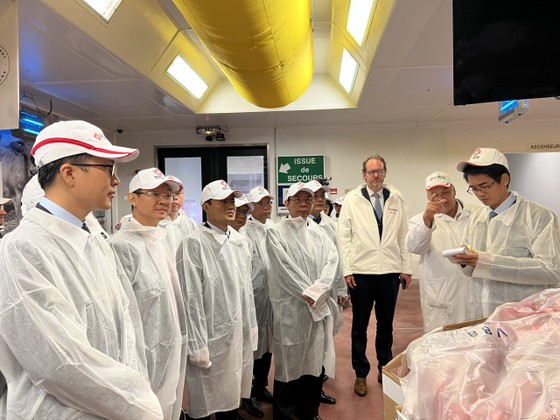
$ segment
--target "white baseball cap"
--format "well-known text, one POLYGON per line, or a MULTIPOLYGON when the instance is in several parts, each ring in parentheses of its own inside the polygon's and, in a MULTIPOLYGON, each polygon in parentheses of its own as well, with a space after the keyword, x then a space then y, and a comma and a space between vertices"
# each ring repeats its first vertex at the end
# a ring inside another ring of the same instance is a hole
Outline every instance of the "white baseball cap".
POLYGON ((341 205, 343 204, 343 197, 337 197, 334 202, 334 204, 341 205))
POLYGON ((139 153, 138 149, 129 148, 112 145, 103 133, 101 129, 85 121, 76 120, 74 121, 63 121, 55 123, 46 127, 38 134, 31 152, 35 159, 35 162, 38 168, 59 159, 84 153, 94 156, 122 162, 127 162, 136 158, 139 153))
POLYGON ((238 208, 243 206, 246 205, 248 206, 250 211, 253 211, 254 207, 252 203, 248 201, 247 196, 243 194, 241 197, 237 198, 235 198, 235 207, 238 208))
POLYGON ((10 198, 5 198, 0 196, 0 205, 3 205, 8 203, 12 201, 10 198))
POLYGON ((216 180, 206 185, 202 191, 201 196, 201 202, 204 203, 210 199, 214 199, 221 200, 226 198, 233 194, 235 198, 240 198, 243 194, 240 190, 232 190, 225 180, 216 180))
POLYGON ((149 190, 154 189, 165 183, 170 187, 173 192, 177 192, 180 188, 180 184, 166 176, 157 168, 150 168, 139 171, 132 179, 129 184, 129 194, 140 189, 145 189, 149 190))
POLYGON ((293 184, 289 187, 286 197, 286 199, 287 199, 293 196, 299 192, 302 191, 308 192, 311 195, 313 195, 313 191, 308 187, 306 183, 300 182, 293 184))
POLYGON ((462 161, 457 164, 457 171, 464 172, 465 167, 469 165, 476 166, 480 167, 489 166, 493 164, 498 164, 505 167, 509 171, 508 163, 506 157, 500 152, 496 149, 492 148, 476 148, 468 161, 462 161))
POLYGON ((319 190, 319 189, 323 189, 326 192, 330 191, 330 187, 324 185, 320 183, 320 182, 316 180, 313 180, 306 183, 307 187, 312 190, 313 193, 319 190))
POLYGON ((271 197, 269 198, 274 199, 274 197, 263 187, 261 186, 251 189, 247 197, 248 201, 252 203, 259 202, 264 198, 267 197, 271 197))
POLYGON ((180 179, 174 176, 170 175, 167 176, 168 180, 173 181, 179 185, 181 187, 178 189, 184 188, 184 185, 180 179))
POLYGON ((448 187, 452 186, 452 182, 448 174, 441 172, 434 172, 426 178, 425 183, 425 188, 427 191, 435 187, 441 186, 444 187, 448 187))

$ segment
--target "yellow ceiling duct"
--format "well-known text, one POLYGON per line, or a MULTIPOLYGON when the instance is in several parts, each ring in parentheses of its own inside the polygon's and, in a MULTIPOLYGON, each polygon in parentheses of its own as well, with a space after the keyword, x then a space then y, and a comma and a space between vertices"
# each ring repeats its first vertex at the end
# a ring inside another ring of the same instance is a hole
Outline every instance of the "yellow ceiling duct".
POLYGON ((268 108, 282 107, 294 101, 305 92, 311 81, 313 74, 313 48, 311 18, 311 0, 174 0, 176 5, 214 58, 239 94, 248 101, 258 106, 268 108))

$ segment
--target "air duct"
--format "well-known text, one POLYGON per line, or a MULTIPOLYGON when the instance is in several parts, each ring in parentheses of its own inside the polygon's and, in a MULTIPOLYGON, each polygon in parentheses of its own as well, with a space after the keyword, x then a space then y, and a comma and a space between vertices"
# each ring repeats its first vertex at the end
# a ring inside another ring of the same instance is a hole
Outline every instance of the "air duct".
POLYGON ((212 0, 173 0, 192 28, 217 62, 226 76, 240 95, 248 101, 260 107, 273 108, 285 106, 294 101, 303 94, 310 84, 313 74, 313 50, 311 16, 311 0, 238 0, 234 1, 212 0))

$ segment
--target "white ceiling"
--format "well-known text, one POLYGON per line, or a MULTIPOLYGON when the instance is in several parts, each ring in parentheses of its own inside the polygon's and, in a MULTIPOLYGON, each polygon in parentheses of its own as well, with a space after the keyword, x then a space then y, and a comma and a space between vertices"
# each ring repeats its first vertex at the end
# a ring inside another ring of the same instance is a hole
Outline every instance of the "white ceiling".
MULTIPOLYGON (((129 40, 130 46, 140 57, 135 68, 109 51, 114 50, 91 39, 86 33, 50 8, 49 2, 60 4, 61 0, 19 0, 20 66, 22 103, 28 105, 34 101, 45 111, 52 99, 53 111, 66 118, 85 119, 106 129, 145 130, 190 130, 199 125, 219 124, 231 127, 279 127, 390 124, 447 124, 455 122, 497 122, 497 103, 453 107, 452 102, 452 45, 451 0, 397 0, 375 56, 357 108, 338 110, 320 110, 250 113, 196 114, 149 79, 149 60, 142 60, 142 55, 157 57, 160 53, 155 44, 134 45, 134 39, 129 40)), ((329 47, 328 31, 323 27, 330 22, 332 0, 314 0, 316 73, 326 73, 326 51, 329 47)), ((560 113, 560 102, 552 98, 530 100, 528 113, 523 119, 556 119, 560 113)), ((187 28, 186 22, 170 0, 152 0, 179 28, 187 28)))

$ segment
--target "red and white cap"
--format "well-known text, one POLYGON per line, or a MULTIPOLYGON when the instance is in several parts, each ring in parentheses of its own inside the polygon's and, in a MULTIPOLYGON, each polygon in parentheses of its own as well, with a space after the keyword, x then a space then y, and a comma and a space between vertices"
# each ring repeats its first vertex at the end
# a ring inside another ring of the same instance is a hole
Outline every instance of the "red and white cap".
POLYGON ((268 191, 268 190, 261 186, 259 186, 250 190, 248 195, 247 198, 249 202, 253 203, 260 202, 263 198, 268 197, 272 199, 274 199, 274 198, 268 191))
POLYGON ((322 184, 318 181, 317 180, 313 180, 306 183, 307 187, 313 191, 314 192, 319 191, 317 190, 322 189, 326 192, 328 192, 330 191, 330 187, 322 184))
POLYGON ((59 159, 84 153, 94 156, 122 162, 127 162, 136 158, 139 153, 138 149, 129 148, 112 145, 103 133, 101 129, 87 122, 78 120, 71 121, 61 121, 48 126, 41 131, 37 137, 31 152, 35 159, 35 162, 38 168, 59 159))
POLYGON ((427 191, 435 187, 441 186, 444 187, 448 187, 452 186, 452 182, 449 175, 445 173, 441 172, 434 172, 426 178, 425 184, 425 188, 427 191))
POLYGON ((179 184, 180 188, 178 189, 184 188, 184 185, 180 179, 172 175, 168 175, 167 177, 170 181, 174 181, 175 183, 179 184))
POLYGON ((157 168, 150 168, 139 171, 132 179, 129 184, 129 193, 142 189, 151 190, 156 188, 165 183, 170 187, 173 192, 177 192, 180 188, 180 184, 166 176, 157 168))
POLYGON ((204 203, 210 199, 214 199, 221 200, 226 198, 233 194, 235 198, 239 198, 244 194, 238 190, 232 190, 226 181, 222 180, 216 180, 206 185, 202 191, 201 196, 201 202, 204 203))
POLYGON ((246 205, 248 206, 250 211, 253 211, 254 207, 252 203, 248 201, 247 197, 244 193, 241 197, 237 198, 235 198, 235 207, 238 208, 243 206, 246 205))
POLYGON ((508 163, 506 158, 501 152, 496 149, 492 148, 476 148, 468 161, 462 161, 457 164, 457 170, 464 173, 464 169, 469 165, 476 166, 480 167, 489 166, 493 164, 498 164, 503 166, 509 171, 508 163))
POLYGON ((302 182, 297 182, 299 183, 292 184, 289 188, 285 198, 287 199, 297 194, 298 192, 303 191, 307 192, 312 196, 314 192, 309 188, 307 184, 302 182))

